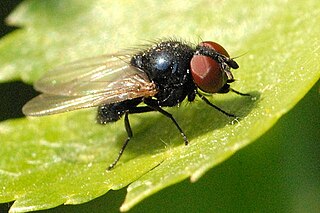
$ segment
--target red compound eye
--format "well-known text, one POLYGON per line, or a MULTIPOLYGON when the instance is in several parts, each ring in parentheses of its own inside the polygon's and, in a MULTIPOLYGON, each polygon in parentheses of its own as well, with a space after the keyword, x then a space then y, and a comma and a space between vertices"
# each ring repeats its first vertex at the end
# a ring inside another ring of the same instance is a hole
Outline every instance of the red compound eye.
POLYGON ((219 44, 215 42, 209 41, 204 41, 206 42, 202 42, 198 45, 201 46, 205 46, 213 49, 217 52, 229 58, 230 57, 227 51, 219 44))
MULTIPOLYGON (((220 63, 207 56, 199 55, 194 55, 190 62, 191 72, 194 81, 197 86, 202 90, 209 93, 215 93, 219 91, 227 82, 228 78, 226 74, 222 69, 220 63)), ((205 46, 215 50, 215 51, 228 57, 230 56, 225 49, 220 45, 214 42, 206 41, 199 44, 201 46, 205 46)))

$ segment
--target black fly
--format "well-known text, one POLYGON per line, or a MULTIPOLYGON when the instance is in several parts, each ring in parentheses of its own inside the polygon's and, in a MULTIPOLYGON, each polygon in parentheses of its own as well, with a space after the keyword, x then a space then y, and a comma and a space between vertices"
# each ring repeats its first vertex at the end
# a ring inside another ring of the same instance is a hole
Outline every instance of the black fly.
POLYGON ((125 128, 128 136, 120 151, 118 156, 108 168, 109 171, 116 165, 133 135, 129 121, 128 114, 157 111, 170 119, 180 132, 186 145, 188 144, 188 140, 184 132, 172 115, 162 108, 176 106, 186 98, 191 102, 198 96, 208 104, 228 116, 235 117, 214 105, 205 97, 201 91, 208 93, 225 93, 232 91, 240 95, 247 95, 231 89, 229 85, 235 80, 229 68, 238 69, 238 65, 221 45, 210 41, 202 42, 195 47, 182 42, 170 40, 156 43, 145 50, 133 54, 101 56, 72 63, 61 67, 49 72, 34 85, 35 89, 43 93, 30 101, 23 107, 23 114, 30 116, 41 116, 65 112, 78 109, 98 106, 98 112, 97 119, 99 123, 104 124, 118 120, 124 115, 125 128))

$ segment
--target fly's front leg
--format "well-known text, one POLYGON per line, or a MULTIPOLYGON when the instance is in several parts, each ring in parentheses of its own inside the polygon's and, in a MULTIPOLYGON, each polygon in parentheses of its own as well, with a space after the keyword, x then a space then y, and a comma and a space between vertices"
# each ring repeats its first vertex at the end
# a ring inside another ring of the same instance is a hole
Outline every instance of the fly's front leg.
POLYGON ((243 93, 238 91, 231 88, 230 87, 230 91, 231 91, 241 96, 246 96, 251 97, 251 95, 247 93, 243 93))
POLYGON ((214 108, 220 112, 228 116, 229 117, 237 118, 238 117, 225 111, 211 103, 206 97, 199 93, 196 94, 205 102, 205 103, 214 108))

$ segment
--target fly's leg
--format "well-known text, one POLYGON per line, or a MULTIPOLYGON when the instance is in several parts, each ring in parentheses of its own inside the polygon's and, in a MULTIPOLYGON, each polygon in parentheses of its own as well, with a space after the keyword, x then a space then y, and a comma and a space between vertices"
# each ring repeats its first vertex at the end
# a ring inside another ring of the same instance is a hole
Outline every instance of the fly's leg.
POLYGON ((184 132, 181 127, 180 127, 178 123, 172 115, 164 110, 159 106, 155 100, 149 99, 144 99, 144 103, 148 105, 147 106, 151 108, 155 111, 157 111, 159 112, 171 120, 175 125, 179 131, 182 136, 186 146, 189 142, 184 132))
MULTIPOLYGON (((233 114, 227 112, 218 107, 213 104, 203 95, 197 92, 197 94, 205 103, 214 108, 220 112, 228 116, 228 117, 239 118, 233 114)), ((238 91, 231 88, 227 87, 227 90, 223 93, 229 92, 227 91, 231 91, 237 94, 242 96, 246 96, 251 97, 251 95, 250 94, 242 93, 238 91)))
POLYGON ((131 127, 129 121, 128 116, 128 112, 125 112, 125 116, 124 121, 125 127, 127 134, 127 138, 124 143, 122 147, 119 152, 118 156, 117 157, 112 164, 110 164, 107 170, 111 170, 117 163, 120 159, 125 149, 133 135, 131 127))
POLYGON ((201 94, 197 93, 197 94, 205 103, 214 108, 220 112, 228 116, 229 117, 237 118, 238 117, 234 115, 225 111, 211 103, 206 97, 201 94))
POLYGON ((111 163, 107 170, 110 170, 114 168, 120 159, 131 138, 133 137, 133 133, 130 125, 128 115, 130 114, 145 113, 143 112, 157 111, 164 115, 165 116, 171 119, 172 121, 178 129, 184 140, 186 146, 189 143, 187 138, 185 134, 173 116, 169 113, 164 110, 159 106, 158 106, 157 102, 151 99, 145 99, 144 102, 147 106, 135 107, 129 108, 125 113, 124 124, 125 122, 125 128, 128 136, 121 148, 117 157, 112 164, 111 163))
POLYGON ((238 91, 231 88, 229 90, 239 95, 243 96, 247 96, 251 97, 251 95, 247 93, 242 93, 238 91))
POLYGON ((141 113, 145 112, 154 111, 152 108, 146 107, 133 107, 125 112, 124 123, 127 134, 127 138, 121 148, 117 157, 112 164, 111 163, 107 169, 108 171, 112 169, 113 169, 120 159, 124 152, 124 151, 128 144, 130 140, 133 136, 133 133, 130 124, 128 116, 130 114, 141 113))

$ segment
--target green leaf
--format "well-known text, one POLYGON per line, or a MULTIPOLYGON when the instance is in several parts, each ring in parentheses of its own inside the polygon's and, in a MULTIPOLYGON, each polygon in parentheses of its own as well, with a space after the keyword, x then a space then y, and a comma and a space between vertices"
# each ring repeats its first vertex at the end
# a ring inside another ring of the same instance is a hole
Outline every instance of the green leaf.
POLYGON ((213 40, 222 44, 232 56, 246 54, 236 59, 241 68, 233 72, 237 80, 231 87, 242 92, 250 92, 254 98, 240 97, 234 94, 214 95, 210 100, 223 109, 241 116, 241 121, 233 121, 200 101, 190 104, 183 103, 181 107, 165 109, 172 113, 186 133, 190 141, 190 146, 184 146, 182 138, 170 121, 157 113, 150 113, 129 116, 134 136, 119 164, 110 172, 105 172, 106 167, 114 160, 126 137, 122 121, 105 126, 95 125, 95 110, 85 110, 40 118, 30 118, 12 119, 0 123, 0 158, 0 202, 16 201, 11 208, 11 212, 20 212, 50 208, 63 204, 76 204, 89 201, 104 194, 111 189, 116 190, 129 185, 126 199, 120 210, 126 211, 145 198, 168 186, 190 177, 191 181, 196 181, 211 168, 225 160, 240 149, 254 141, 274 125, 277 120, 294 106, 320 78, 319 50, 320 46, 318 21, 320 17, 320 10, 316 0, 304 2, 296 1, 275 1, 267 3, 230 1, 221 3, 170 1, 161 2, 149 1, 108 1, 82 2, 74 0, 64 1, 60 0, 32 1, 28 0, 22 3, 7 19, 10 24, 23 27, 0 40, 0 82, 19 80, 30 83, 39 78, 43 73, 59 64, 86 57, 112 52, 158 38, 175 37, 197 42, 200 36, 202 40, 213 40))

